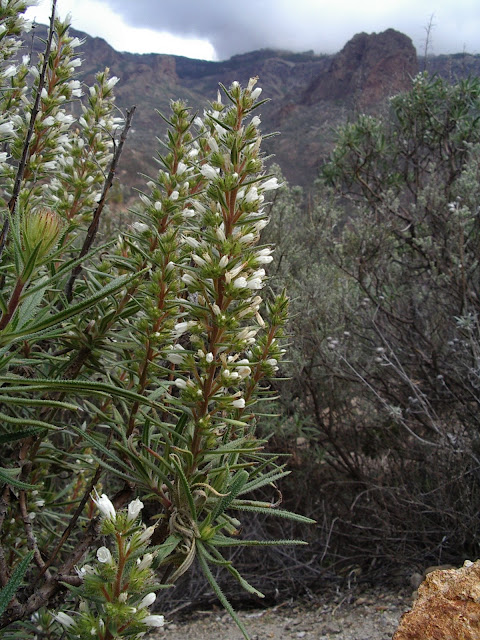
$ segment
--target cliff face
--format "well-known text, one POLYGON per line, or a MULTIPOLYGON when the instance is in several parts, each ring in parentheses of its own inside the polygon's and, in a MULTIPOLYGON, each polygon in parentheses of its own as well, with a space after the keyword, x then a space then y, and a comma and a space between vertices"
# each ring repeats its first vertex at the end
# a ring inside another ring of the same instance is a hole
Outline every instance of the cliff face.
MULTIPOLYGON (((308 187, 317 175, 318 167, 330 151, 336 127, 354 112, 365 111, 374 112, 381 107, 387 97, 410 87, 412 77, 425 68, 447 76, 480 74, 480 56, 439 56, 417 63, 416 52, 409 37, 391 29, 377 35, 361 33, 353 37, 337 55, 316 55, 312 52, 296 53, 266 49, 232 57, 228 61, 212 62, 165 55, 117 52, 103 40, 72 30, 72 34, 85 39, 82 51, 81 79, 92 84, 96 72, 108 66, 113 75, 119 76, 121 82, 116 86, 117 104, 123 110, 136 103, 137 110, 121 164, 122 179, 132 185, 141 185, 143 180, 138 173, 153 175, 159 166, 152 160, 158 145, 156 138, 163 136, 165 129, 163 122, 156 112, 168 113, 171 99, 184 99, 194 111, 202 111, 208 102, 216 97, 219 81, 227 86, 235 79, 245 85, 250 77, 257 76, 264 95, 272 100, 260 108, 264 133, 280 130, 282 135, 265 140, 266 153, 274 154, 289 182, 308 187)), ((38 36, 45 38, 47 30, 39 24, 36 28, 38 36)), ((41 50, 40 42, 34 48, 41 50)))
POLYGON ((348 103, 356 102, 359 108, 366 108, 378 105, 384 98, 409 88, 413 76, 417 73, 418 67, 416 51, 410 38, 392 29, 379 34, 370 34, 362 33, 355 35, 333 59, 329 70, 315 79, 307 89, 304 99, 307 104, 313 104, 321 100, 342 100, 348 103))

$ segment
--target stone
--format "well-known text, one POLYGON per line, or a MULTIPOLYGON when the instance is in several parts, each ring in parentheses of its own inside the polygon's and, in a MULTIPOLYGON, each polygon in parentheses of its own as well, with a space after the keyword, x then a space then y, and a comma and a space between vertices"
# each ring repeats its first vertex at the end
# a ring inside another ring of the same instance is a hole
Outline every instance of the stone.
POLYGON ((464 566, 459 569, 436 570, 429 573, 418 589, 418 596, 411 610, 403 615, 393 640, 478 640, 480 636, 480 561, 473 563, 467 561, 464 566))

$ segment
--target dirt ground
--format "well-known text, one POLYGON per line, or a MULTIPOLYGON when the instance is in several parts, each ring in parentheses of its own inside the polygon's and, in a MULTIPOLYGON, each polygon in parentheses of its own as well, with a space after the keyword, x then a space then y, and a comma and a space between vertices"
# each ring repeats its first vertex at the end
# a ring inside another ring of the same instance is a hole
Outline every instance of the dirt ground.
MULTIPOLYGON (((311 599, 299 601, 289 600, 269 609, 239 612, 239 616, 249 632, 251 640, 288 640, 293 639, 316 640, 391 640, 401 615, 411 607, 412 602, 411 591, 362 590, 357 588, 351 591, 339 591, 312 596, 311 599)), ((151 635, 151 640, 242 640, 243 636, 229 616, 219 607, 209 611, 201 610, 190 613, 188 617, 182 616, 167 618, 164 628, 151 635)))

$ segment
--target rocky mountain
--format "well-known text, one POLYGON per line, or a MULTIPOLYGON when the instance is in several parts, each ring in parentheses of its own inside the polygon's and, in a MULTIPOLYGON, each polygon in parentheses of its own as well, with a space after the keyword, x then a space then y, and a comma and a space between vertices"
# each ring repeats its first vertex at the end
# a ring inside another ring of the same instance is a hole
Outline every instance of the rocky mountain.
MULTIPOLYGON (((260 108, 264 132, 281 131, 281 135, 266 139, 265 150, 275 156, 289 182, 307 187, 316 177, 318 168, 330 151, 336 127, 358 111, 376 111, 382 108, 388 96, 409 88, 413 75, 424 69, 452 78, 471 74, 480 75, 480 55, 440 56, 419 60, 411 40, 392 28, 380 34, 357 33, 336 55, 316 55, 312 52, 298 53, 267 49, 235 56, 226 61, 212 62, 167 55, 117 52, 102 39, 94 38, 72 29, 72 34, 85 39, 82 49, 81 79, 92 83, 96 72, 107 67, 121 79, 116 89, 118 107, 123 110, 136 103, 137 107, 133 125, 121 163, 124 182, 132 186, 142 184, 139 173, 154 175, 157 165, 152 159, 158 147, 156 138, 164 136, 165 126, 157 111, 168 114, 170 101, 176 99, 186 100, 193 110, 202 112, 206 104, 216 97, 219 81, 228 86, 235 79, 245 85, 250 77, 257 76, 264 95, 272 100, 260 108)), ((45 38, 46 28, 37 24, 36 35, 45 38)))

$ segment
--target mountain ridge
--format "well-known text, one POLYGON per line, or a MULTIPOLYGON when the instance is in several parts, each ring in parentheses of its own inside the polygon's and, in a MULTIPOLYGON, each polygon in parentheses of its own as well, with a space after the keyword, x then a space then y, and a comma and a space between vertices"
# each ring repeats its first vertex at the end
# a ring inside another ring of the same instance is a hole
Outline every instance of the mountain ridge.
MULTIPOLYGON (((170 100, 184 99, 194 112, 202 112, 209 101, 215 99, 220 81, 228 86, 234 79, 245 85, 250 77, 257 75, 265 97, 272 100, 261 107, 262 127, 264 133, 281 129, 282 135, 265 140, 266 152, 275 156, 289 182, 308 188, 318 174, 318 168, 330 152, 336 127, 360 111, 377 112, 383 108, 389 95, 409 89, 413 77, 426 66, 429 70, 445 77, 464 77, 468 75, 480 75, 480 55, 456 54, 449 56, 431 56, 426 60, 418 57, 412 42, 407 36, 393 29, 371 34, 358 33, 336 54, 295 53, 286 50, 264 49, 236 55, 225 61, 208 61, 167 54, 139 54, 115 51, 105 40, 71 28, 71 34, 85 40, 81 48, 83 62, 78 78, 91 84, 97 72, 109 66, 111 74, 121 78, 116 87, 117 105, 123 111, 136 103, 137 109, 121 163, 120 174, 126 185, 139 187, 142 183, 139 174, 154 175, 158 168, 153 158, 158 145, 156 138, 165 135, 165 125, 155 110, 168 114, 170 100)), ((34 51, 42 50, 41 38, 46 37, 46 26, 37 25, 34 51)))

